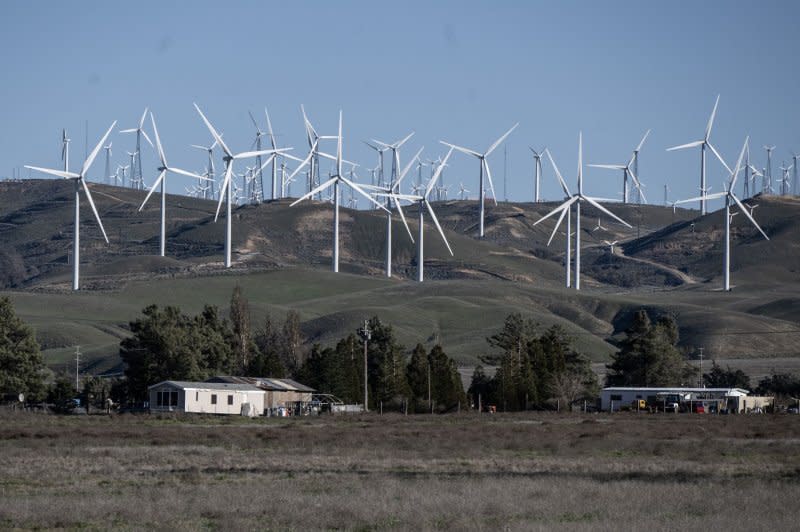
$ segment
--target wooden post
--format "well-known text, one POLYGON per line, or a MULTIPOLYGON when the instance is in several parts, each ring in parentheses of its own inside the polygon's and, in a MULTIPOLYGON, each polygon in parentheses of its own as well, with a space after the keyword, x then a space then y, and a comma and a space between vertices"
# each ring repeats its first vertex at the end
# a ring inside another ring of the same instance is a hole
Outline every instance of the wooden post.
POLYGON ((479 392, 478 397, 478 411, 480 415, 482 412, 482 408, 481 395, 479 392))

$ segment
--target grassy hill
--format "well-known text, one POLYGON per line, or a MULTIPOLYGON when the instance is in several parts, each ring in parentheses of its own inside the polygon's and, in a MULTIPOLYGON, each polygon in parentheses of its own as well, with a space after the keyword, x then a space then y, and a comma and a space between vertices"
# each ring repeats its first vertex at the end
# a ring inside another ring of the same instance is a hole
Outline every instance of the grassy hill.
MULTIPOLYGON (((55 366, 69 362, 77 344, 95 373, 116 367, 119 340, 127 334, 126 325, 149 303, 178 305, 188 312, 198 312, 206 302, 226 309, 233 287, 240 283, 251 304, 257 325, 268 312, 280 320, 290 308, 300 312, 309 342, 330 343, 357 328, 363 318, 375 315, 394 325, 403 343, 410 348, 419 340, 431 345, 438 340, 465 366, 473 365, 488 347, 484 339, 498 329, 509 312, 521 312, 546 325, 560 323, 572 333, 580 350, 598 362, 606 361, 633 311, 644 306, 656 314, 668 312, 678 317, 684 349, 705 348, 706 357, 727 360, 775 358, 784 367, 797 357, 800 340, 800 288, 797 273, 800 262, 796 219, 800 203, 788 198, 758 197, 755 215, 772 239, 764 242, 740 215, 734 219, 733 292, 721 293, 721 212, 699 217, 697 211, 650 206, 614 204, 611 209, 634 226, 633 230, 604 218, 600 230, 594 208, 582 209, 582 292, 563 289, 564 235, 560 234, 546 247, 554 221, 532 225, 556 203, 488 205, 486 239, 477 239, 477 202, 445 201, 434 205, 456 256, 451 257, 426 217, 426 283, 414 283, 416 248, 396 215, 393 227, 393 279, 384 277, 386 216, 376 211, 341 210, 341 274, 330 273, 332 209, 328 203, 306 203, 290 208, 288 199, 235 209, 233 216, 234 268, 223 269, 224 217, 214 224, 215 201, 168 195, 168 257, 158 257, 158 201, 137 212, 145 192, 93 184, 92 190, 111 242, 106 246, 87 205, 82 205, 82 292, 70 292, 73 194, 72 184, 57 180, 0 181, 0 242, 0 281, 23 317, 35 326, 49 362, 55 366), (613 256, 603 240, 621 241, 613 256)), ((405 209, 412 232, 416 235, 416 206, 405 209)))

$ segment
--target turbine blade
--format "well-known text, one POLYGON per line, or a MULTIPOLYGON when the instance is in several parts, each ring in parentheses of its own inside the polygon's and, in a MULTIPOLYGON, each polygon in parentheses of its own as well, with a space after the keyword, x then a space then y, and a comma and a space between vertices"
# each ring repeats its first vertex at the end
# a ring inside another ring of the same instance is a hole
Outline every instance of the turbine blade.
POLYGON ((563 178, 552 156, 548 149, 544 150, 547 154, 552 166, 561 185, 566 197, 569 197, 571 194, 564 179, 563 178))
POLYGON ((518 127, 519 123, 514 124, 508 131, 495 141, 489 148, 484 155, 484 157, 488 157, 510 134, 512 131, 518 127))
POLYGON ((718 94, 713 110, 708 122, 705 134, 704 141, 708 142, 711 132, 712 128, 720 97, 720 95, 718 94))
POLYGON ((410 159, 405 168, 403 168, 395 184, 395 188, 399 188, 399 185, 402 180, 407 174, 414 164, 416 159, 417 159, 424 149, 422 146, 418 151, 413 158, 410 159))
POLYGON ((480 160, 484 167, 490 187, 492 197, 496 206, 498 203, 496 199, 495 190, 494 192, 493 182, 491 174, 488 163, 484 157, 480 160))
POLYGON ((144 129, 141 129, 141 134, 150 145, 152 147, 154 147, 153 143, 148 136, 144 129))
POLYGON ((353 190, 361 195, 381 209, 389 213, 391 212, 384 206, 363 190, 356 184, 350 181, 346 178, 342 176, 338 178, 345 183, 353 189, 353 190))
POLYGON ((585 166, 589 167, 600 168, 618 170, 623 170, 627 167, 625 165, 609 164, 588 164, 585 166))
POLYGON ((396 150, 403 146, 415 133, 413 130, 411 133, 401 140, 397 142, 392 147, 396 150))
POLYGON ((728 189, 732 193, 739 173, 741 169, 741 164, 746 151, 747 151, 749 144, 749 136, 747 136, 744 143, 731 178, 731 180, 728 189))
POLYGON ((146 107, 141 117, 139 122, 138 129, 142 129, 144 125, 145 120, 148 110, 148 108, 146 107))
POLYGON ((24 165, 25 168, 41 172, 47 174, 59 177, 70 179, 75 179, 80 177, 80 175, 75 173, 61 170, 50 169, 27 165, 24 165))
POLYGON ((114 121, 99 142, 92 151, 89 156, 84 163, 82 169, 80 173, 81 176, 85 176, 95 159, 117 122, 114 121))
POLYGON ((228 185, 232 177, 233 160, 230 160, 226 165, 225 177, 224 178, 219 189, 219 199, 214 221, 216 222, 218 219, 220 211, 223 201, 228 193, 228 185))
POLYGON ((338 178, 337 177, 333 177, 310 191, 293 202, 290 206, 294 206, 298 203, 306 199, 312 198, 316 194, 320 192, 331 185, 335 183, 338 178))
POLYGON ((145 198, 138 210, 140 213, 147 202, 158 186, 164 178, 166 174, 166 169, 161 171, 156 181, 154 182, 145 198))
POLYGON ((763 230, 751 215, 735 194, 731 193, 729 194, 734 200, 740 210, 750 221, 759 231, 764 237, 765 239, 770 240, 769 238, 763 230))
POLYGON ((677 201, 673 202, 674 206, 675 205, 694 202, 704 200, 710 200, 725 197, 726 193, 724 192, 719 192, 715 193, 677 201))
POLYGON ((235 159, 240 159, 256 157, 261 155, 265 155, 278 153, 282 153, 285 151, 291 150, 293 148, 282 148, 277 150, 269 149, 265 150, 253 151, 242 152, 237 154, 232 157, 235 159))
MULTIPOLYGON (((561 224, 564 218, 570 210, 570 205, 561 210, 561 213, 552 231, 547 243, 547 246, 549 246, 555 236, 557 231, 561 224)), ((569 239, 569 234, 568 237, 569 239)))
POLYGON ((690 148, 696 147, 701 145, 706 141, 702 140, 693 142, 669 148, 665 151, 672 151, 690 148))
POLYGON ((450 149, 445 157, 442 161, 438 166, 433 176, 429 182, 427 186, 423 195, 424 198, 427 198, 435 185, 436 182, 440 176, 445 166, 455 147, 451 145, 450 149))
POLYGON ((412 243, 414 243, 413 235, 409 227, 405 216, 399 201, 394 201, 395 206, 407 231, 407 232, 412 243))
POLYGON ((463 153, 473 155, 479 158, 483 155, 475 151, 449 143, 440 140, 440 143, 463 153))
POLYGON ((194 173, 177 168, 169 167, 168 170, 174 173, 197 179, 211 180, 207 178, 194 173))
POLYGON ((721 156, 716 149, 711 143, 706 143, 717 158, 723 165, 730 174, 732 170, 727 164, 721 156))
POLYGON ((535 222, 534 222, 533 226, 537 225, 543 221, 560 212, 560 211, 569 207, 577 200, 578 196, 577 195, 569 198, 560 205, 555 208, 547 214, 535 222))
POLYGON ((651 131, 649 128, 644 135, 642 139, 638 145, 637 144, 636 152, 640 151, 651 131))
POLYGON ((85 180, 81 178, 80 181, 88 201, 100 228, 106 242, 109 243, 109 241, 105 230, 95 205, 89 189, 85 180))
POLYGON ((219 134, 214 128, 196 103, 193 103, 195 108, 200 115, 203 121, 206 125, 215 140, 220 146, 228 157, 233 157, 233 153, 232 153, 224 142, 219 134))
POLYGON ((452 250, 433 209, 429 202, 425 198, 423 201, 429 212, 434 223, 446 246, 452 257, 454 255, 452 250))
POLYGON ((626 226, 631 228, 632 226, 604 207, 593 199, 589 197, 585 196, 581 196, 582 199, 584 199, 591 204, 596 208, 626 226))
POLYGON ((150 115, 156 142, 156 147, 163 167, 168 167, 168 166, 163 149, 157 129, 152 111, 150 115))

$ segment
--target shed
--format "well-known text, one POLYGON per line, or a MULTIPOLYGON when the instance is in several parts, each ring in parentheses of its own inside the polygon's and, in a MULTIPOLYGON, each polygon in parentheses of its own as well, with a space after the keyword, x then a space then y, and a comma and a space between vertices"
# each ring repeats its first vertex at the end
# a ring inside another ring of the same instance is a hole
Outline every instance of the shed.
POLYGON ((250 416, 263 415, 265 410, 265 391, 249 384, 175 381, 163 381, 148 388, 151 412, 175 412, 250 415, 250 416))
POLYGON ((256 387, 266 392, 265 403, 265 414, 274 415, 280 412, 286 412, 296 414, 305 413, 312 401, 312 396, 315 390, 291 379, 283 379, 264 377, 214 376, 206 382, 213 383, 244 384, 256 387))

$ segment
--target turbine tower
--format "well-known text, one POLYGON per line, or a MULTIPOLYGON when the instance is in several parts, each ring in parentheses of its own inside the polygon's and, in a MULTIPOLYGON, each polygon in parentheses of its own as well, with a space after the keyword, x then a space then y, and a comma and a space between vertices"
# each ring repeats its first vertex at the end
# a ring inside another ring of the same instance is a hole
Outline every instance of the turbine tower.
POLYGON ((619 164, 592 164, 586 165, 590 167, 610 169, 623 171, 623 204, 629 203, 629 199, 628 195, 629 191, 628 178, 630 176, 634 186, 637 190, 639 202, 643 201, 647 203, 646 198, 642 189, 642 185, 638 177, 636 165, 638 167, 638 154, 650 132, 649 129, 644 135, 641 141, 633 151, 630 159, 627 164, 623 165, 619 164))
POLYGON ((453 252, 429 201, 430 193, 435 189, 435 185, 442 172, 446 162, 455 148, 451 147, 441 164, 437 168, 433 176, 426 187, 424 194, 420 195, 409 195, 397 193, 392 193, 388 195, 396 202, 399 210, 399 201, 404 200, 413 202, 417 202, 419 219, 418 226, 417 253, 417 282, 423 282, 424 278, 424 213, 426 209, 429 213, 437 228, 448 250, 452 256, 453 252))
POLYGON ((798 160, 800 157, 794 152, 792 152, 793 166, 792 164, 793 171, 792 190, 792 194, 796 195, 800 194, 800 182, 798 182, 798 160))
POLYGON ((666 149, 672 151, 696 147, 700 145, 701 151, 700 186, 701 196, 699 197, 701 214, 704 215, 707 213, 706 201, 705 197, 709 189, 706 185, 706 147, 710 148, 714 154, 727 170, 729 173, 731 170, 718 152, 710 142, 710 136, 720 96, 718 95, 706 128, 704 138, 700 140, 666 149))
POLYGON ((291 204, 290 206, 294 206, 300 202, 309 199, 313 199, 314 195, 320 193, 329 187, 333 186, 333 193, 334 215, 332 267, 333 271, 338 273, 339 269, 339 186, 340 182, 343 182, 370 201, 385 210, 383 206, 376 201, 356 184, 345 177, 342 171, 342 112, 340 109, 339 116, 339 125, 337 139, 337 151, 335 159, 336 163, 334 172, 326 182, 314 188, 291 204))
POLYGON ((138 127, 129 129, 121 130, 120 133, 136 133, 136 147, 135 152, 137 160, 135 166, 132 163, 130 180, 131 184, 138 190, 142 190, 144 181, 142 172, 141 149, 141 137, 144 137, 147 142, 153 147, 153 143, 147 135, 143 128, 148 109, 146 107, 137 126, 138 127))
MULTIPOLYGON (((194 144, 190 146, 204 151, 208 152, 208 163, 206 169, 206 177, 208 180, 210 185, 211 199, 215 197, 216 193, 214 189, 215 181, 215 168, 213 155, 213 151, 217 144, 216 140, 208 147, 194 144)), ((207 199, 207 192, 208 188, 204 187, 202 191, 203 193, 203 199, 207 199)))
POLYGON ((112 146, 113 142, 108 142, 110 143, 102 148, 105 150, 105 184, 111 184, 112 177, 110 167, 111 165, 110 158, 112 154, 112 146))
POLYGON ((540 189, 540 183, 542 171, 541 157, 546 149, 546 147, 541 150, 537 152, 534 148, 529 146, 529 148, 533 154, 535 166, 534 183, 534 202, 537 203, 541 202, 540 189))
POLYGON ((773 193, 773 189, 772 168, 771 163, 772 153, 777 146, 772 146, 764 145, 763 147, 767 152, 767 165, 765 175, 767 185, 766 189, 766 193, 771 194, 773 193))
POLYGON ((69 143, 72 141, 67 136, 65 129, 62 129, 62 149, 61 158, 64 163, 64 171, 69 171, 69 143))
POLYGON ((480 162, 479 185, 479 206, 480 214, 479 237, 484 238, 485 208, 485 195, 484 172, 486 173, 494 202, 497 205, 491 174, 488 163, 486 159, 510 134, 520 123, 517 123, 493 143, 486 152, 481 153, 443 141, 439 141, 443 144, 453 148, 463 153, 475 156, 480 162))
MULTIPOLYGON (((74 190, 75 208, 73 252, 73 281, 72 286, 74 291, 79 290, 80 236, 79 232, 80 224, 80 189, 83 188, 84 192, 107 244, 109 241, 94 203, 85 178, 88 171, 111 132, 116 125, 116 121, 114 121, 99 142, 88 156, 78 174, 68 171, 68 154, 65 158, 65 170, 62 171, 26 165, 25 167, 34 170, 51 175, 73 180, 75 185, 74 190)), ((65 133, 63 138, 68 142, 65 133)))
MULTIPOLYGON (((749 143, 749 137, 747 137, 741 151, 734 170, 732 170, 725 191, 710 195, 707 199, 721 198, 725 197, 725 238, 723 262, 724 276, 724 291, 731 291, 730 278, 730 242, 731 238, 730 231, 730 225, 732 217, 730 209, 732 203, 737 205, 740 212, 744 214, 748 219, 762 235, 765 239, 770 240, 766 234, 753 218, 751 213, 746 208, 734 193, 734 188, 744 155, 749 143)), ((684 203, 698 200, 698 198, 693 198, 675 203, 684 203)))
POLYGON ((155 190, 160 186, 161 197, 160 216, 160 256, 165 257, 166 231, 166 185, 167 173, 171 172, 189 177, 198 180, 202 180, 206 179, 199 175, 174 167, 170 167, 167 162, 153 115, 151 111, 150 116, 154 134, 156 141, 156 146, 161 164, 158 168, 160 173, 138 210, 140 213, 155 190))
POLYGON ((223 181, 219 190, 219 201, 215 216, 215 222, 217 221, 223 200, 227 198, 226 205, 226 228, 225 251, 225 268, 231 267, 232 209, 232 196, 233 192, 232 188, 233 166, 234 161, 269 154, 273 156, 278 153, 286 150, 272 150, 250 151, 234 154, 227 146, 222 139, 221 135, 217 132, 202 112, 196 102, 194 106, 216 142, 225 154, 223 158, 225 165, 225 176, 223 181))
MULTIPOLYGON (((586 202, 631 229, 631 225, 612 213, 597 202, 597 199, 584 195, 583 190, 582 167, 582 134, 579 133, 578 167, 577 178, 577 190, 576 194, 571 194, 551 156, 550 157, 555 172, 568 199, 533 224, 535 226, 555 214, 561 213, 548 242, 549 245, 565 216, 571 216, 571 207, 574 203, 576 208, 575 253, 575 289, 580 291, 580 264, 581 250, 580 243, 581 227, 581 203, 586 202)), ((567 240, 570 241, 570 226, 568 221, 567 230, 567 240)), ((569 261, 567 261, 567 270, 569 267, 569 261)))

